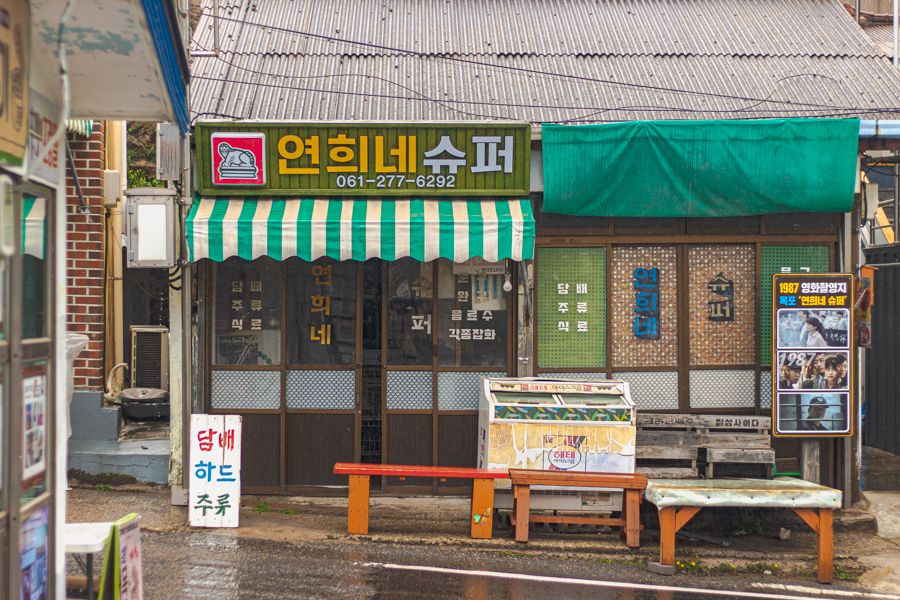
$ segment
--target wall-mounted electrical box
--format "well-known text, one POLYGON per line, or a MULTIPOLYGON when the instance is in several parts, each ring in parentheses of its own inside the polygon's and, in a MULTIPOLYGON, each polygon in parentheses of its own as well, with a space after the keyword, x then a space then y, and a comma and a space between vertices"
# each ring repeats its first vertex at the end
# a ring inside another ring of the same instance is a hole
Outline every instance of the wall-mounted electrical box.
POLYGON ((127 239, 127 264, 129 268, 170 268, 176 265, 175 223, 177 212, 175 206, 176 191, 164 188, 130 188, 125 190, 126 201, 125 218, 125 228, 127 239))
POLYGON ((161 123, 157 125, 156 146, 156 178, 163 181, 179 181, 181 172, 181 163, 182 137, 177 126, 166 123, 161 123))
POLYGON ((117 205, 121 195, 121 179, 120 172, 116 170, 103 170, 104 177, 103 181, 104 185, 104 206, 109 207, 113 207, 117 205))

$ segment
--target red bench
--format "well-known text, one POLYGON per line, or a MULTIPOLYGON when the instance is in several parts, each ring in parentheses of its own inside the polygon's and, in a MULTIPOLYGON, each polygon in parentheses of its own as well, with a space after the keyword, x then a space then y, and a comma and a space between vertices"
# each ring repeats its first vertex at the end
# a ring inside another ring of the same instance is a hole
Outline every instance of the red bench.
POLYGON ((368 522, 370 487, 370 476, 377 476, 461 478, 472 479, 473 483, 470 516, 470 533, 472 538, 481 539, 490 539, 492 534, 493 505, 494 495, 494 479, 508 479, 508 472, 504 470, 497 470, 457 467, 441 467, 351 463, 335 463, 334 474, 349 474, 348 532, 363 535, 368 534, 368 522))

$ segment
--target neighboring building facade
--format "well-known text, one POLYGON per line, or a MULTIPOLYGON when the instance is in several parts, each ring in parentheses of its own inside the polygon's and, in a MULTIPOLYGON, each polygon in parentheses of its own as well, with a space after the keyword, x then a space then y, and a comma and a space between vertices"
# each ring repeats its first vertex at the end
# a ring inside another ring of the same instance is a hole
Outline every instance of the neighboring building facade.
MULTIPOLYGON (((68 119, 139 119, 180 121, 186 131, 187 111, 184 95, 188 72, 174 6, 163 3, 118 2, 114 12, 102 3, 76 6, 62 1, 34 2, 20 0, 4 3, 0 41, 10 52, 2 75, 5 94, 0 131, 0 367, 0 599, 22 598, 25 593, 50 599, 65 599, 65 546, 64 542, 68 395, 66 358, 67 290, 71 287, 75 307, 104 306, 96 279, 104 277, 102 247, 98 253, 96 235, 103 226, 90 217, 72 218, 72 238, 68 237, 69 205, 64 172, 67 166, 65 136, 68 119), (72 35, 62 17, 88 25, 72 35), (123 46, 109 47, 112 37, 130 41, 123 46), (70 242, 73 263, 66 262, 70 242), (56 39, 61 26, 62 43, 56 39)), ((80 371, 85 386, 97 386, 97 338, 80 371)), ((83 172, 86 196, 97 197, 95 178, 83 172)), ((71 323, 92 334, 87 316, 103 315, 85 308, 85 320, 71 323)), ((86 141, 88 154, 98 149, 101 140, 86 141)), ((96 202, 86 200, 87 212, 96 211, 96 202)), ((101 159, 82 154, 79 161, 101 159)))

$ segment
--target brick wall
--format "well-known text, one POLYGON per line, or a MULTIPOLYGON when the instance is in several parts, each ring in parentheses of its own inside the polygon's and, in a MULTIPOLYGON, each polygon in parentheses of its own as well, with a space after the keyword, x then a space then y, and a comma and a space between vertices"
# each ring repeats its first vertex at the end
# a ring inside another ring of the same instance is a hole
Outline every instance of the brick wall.
POLYGON ((90 340, 88 347, 81 353, 75 363, 74 384, 76 390, 103 390, 105 382, 104 363, 105 317, 105 260, 104 256, 105 210, 103 203, 103 171, 106 167, 104 123, 95 121, 91 138, 87 140, 71 133, 67 134, 83 195, 89 209, 85 214, 79 210, 79 199, 70 170, 66 170, 67 200, 67 330, 87 335, 90 340))

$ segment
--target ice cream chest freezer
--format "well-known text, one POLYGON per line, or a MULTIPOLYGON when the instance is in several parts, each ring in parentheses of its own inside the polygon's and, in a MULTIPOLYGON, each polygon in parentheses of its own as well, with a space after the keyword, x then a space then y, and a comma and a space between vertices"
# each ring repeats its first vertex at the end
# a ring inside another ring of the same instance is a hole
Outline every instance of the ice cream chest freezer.
MULTIPOLYGON (((480 378, 480 393, 477 467, 496 469, 514 468, 625 473, 635 473, 635 408, 627 382, 618 380, 589 380, 542 378, 480 378)), ((536 509, 603 512, 621 510, 622 491, 575 488, 545 488, 534 486, 531 493, 531 506, 536 509)), ((495 508, 512 508, 512 497, 509 480, 497 479, 495 483, 495 508)))

